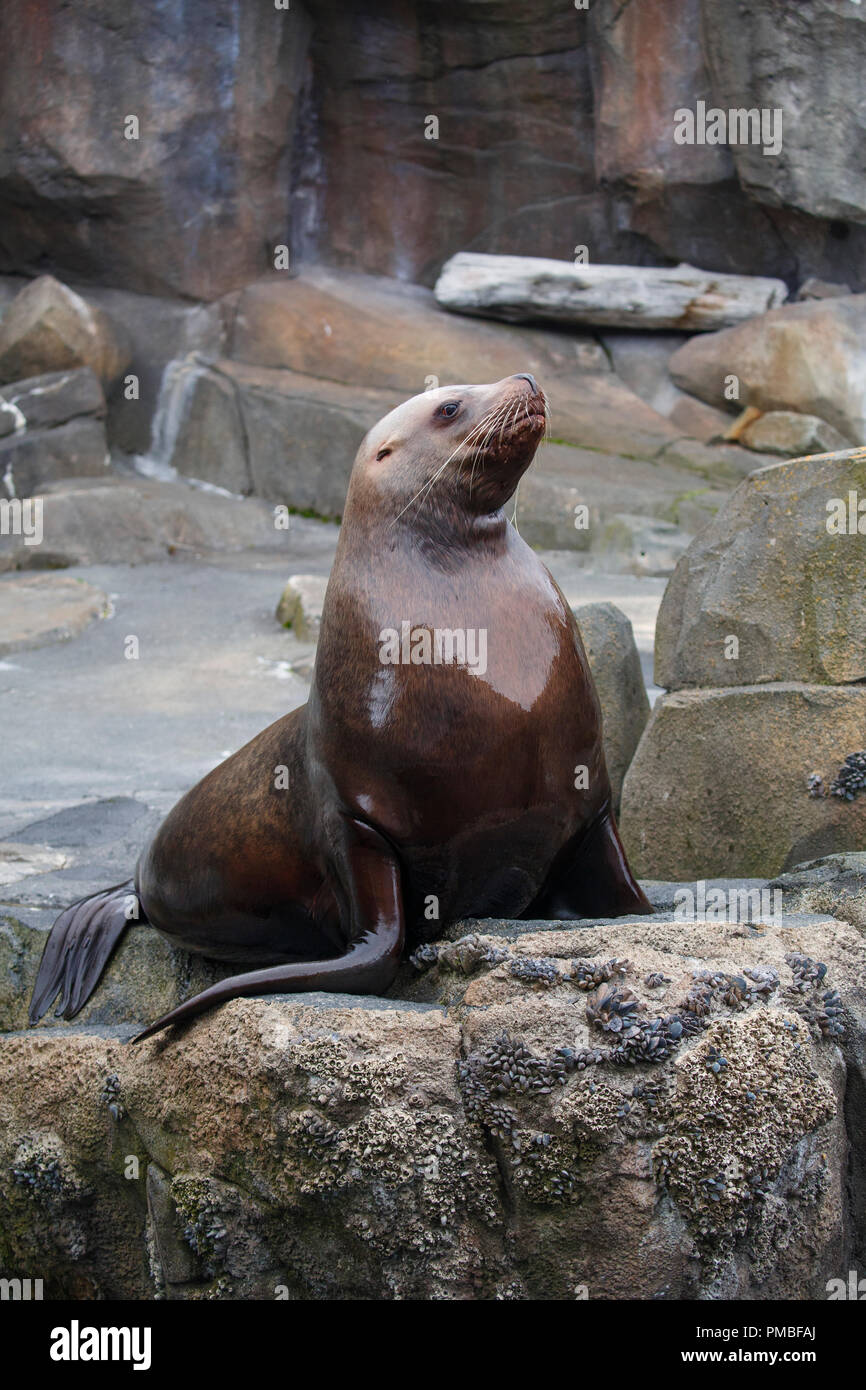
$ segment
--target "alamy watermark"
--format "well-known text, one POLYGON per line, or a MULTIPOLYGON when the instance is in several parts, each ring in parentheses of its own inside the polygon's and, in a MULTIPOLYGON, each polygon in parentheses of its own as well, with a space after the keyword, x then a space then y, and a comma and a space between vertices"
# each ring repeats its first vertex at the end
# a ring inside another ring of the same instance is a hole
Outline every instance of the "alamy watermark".
POLYGON ((49 1355, 54 1362, 66 1361, 131 1362, 134 1370, 149 1370, 152 1358, 151 1352, 152 1332, 150 1327, 126 1326, 83 1326, 75 1318, 69 1325, 52 1328, 49 1355))
POLYGON ((43 1278, 33 1279, 29 1278, 0 1278, 0 1301, 41 1301, 44 1296, 43 1290, 44 1286, 43 1278))
POLYGON ((783 108, 732 108, 728 110, 708 106, 704 100, 698 100, 695 108, 678 108, 674 114, 674 142, 681 145, 698 145, 761 146, 765 156, 778 156, 782 151, 783 108))
POLYGON ((487 667, 487 630, 483 628, 432 628, 412 625, 408 620, 403 620, 399 631, 395 628, 383 628, 379 634, 379 660, 384 665, 453 665, 466 668, 479 675, 485 674, 487 667))
POLYGON ((692 887, 679 887, 674 894, 674 920, 689 923, 702 920, 724 923, 746 923, 754 921, 781 923, 783 919, 783 894, 781 889, 757 888, 711 887, 702 879, 692 887))
POLYGON ((866 497, 860 498, 856 490, 850 490, 847 498, 830 498, 826 503, 827 516, 825 525, 828 534, 835 535, 866 535, 866 497))
POLYGON ((24 537, 24 545, 40 545, 43 538, 43 498, 24 498, 0 499, 0 535, 15 535, 24 537))
POLYGON ((860 1278, 856 1270, 848 1270, 847 1280, 843 1278, 832 1278, 827 1281, 826 1288, 829 1301, 847 1300, 852 1301, 866 1301, 866 1278, 860 1278))

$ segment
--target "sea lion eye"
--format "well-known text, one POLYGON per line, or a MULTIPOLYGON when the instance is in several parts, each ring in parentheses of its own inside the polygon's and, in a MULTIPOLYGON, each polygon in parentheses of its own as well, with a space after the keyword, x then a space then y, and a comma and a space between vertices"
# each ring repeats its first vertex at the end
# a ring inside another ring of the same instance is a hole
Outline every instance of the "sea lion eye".
POLYGON ((440 406, 436 413, 437 416, 449 419, 453 418, 459 410, 460 406, 460 402, 447 402, 440 406))
POLYGON ((376 461, 381 461, 385 457, 391 454, 392 451, 390 447, 384 447, 379 450, 376 456, 376 461))

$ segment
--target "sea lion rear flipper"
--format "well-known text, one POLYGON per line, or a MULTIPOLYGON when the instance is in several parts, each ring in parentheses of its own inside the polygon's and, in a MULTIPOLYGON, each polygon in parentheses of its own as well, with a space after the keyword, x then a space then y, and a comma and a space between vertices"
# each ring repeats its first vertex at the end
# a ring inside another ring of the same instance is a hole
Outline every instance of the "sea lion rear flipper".
POLYGON ((373 994, 384 992, 395 978, 403 949, 405 929, 399 865, 392 848, 369 826, 353 820, 346 821, 348 836, 343 867, 349 920, 350 943, 344 955, 317 961, 289 963, 226 978, 185 1002, 132 1038, 137 1043, 168 1027, 199 1014, 221 1002, 244 996, 316 991, 373 994))
POLYGON ((653 914, 653 909, 630 870, 613 814, 607 804, 583 834, 577 844, 566 852, 554 866, 542 891, 522 916, 565 920, 653 914))
MULTIPOLYGON (((69 1019, 75 1017, 91 995, 118 941, 132 919, 128 910, 130 899, 138 900, 132 880, 78 901, 63 911, 53 925, 44 949, 31 1000, 29 1020, 33 1025, 45 1014, 55 997, 61 993, 55 1016, 69 1019)), ((142 920, 138 906, 133 920, 142 920)))

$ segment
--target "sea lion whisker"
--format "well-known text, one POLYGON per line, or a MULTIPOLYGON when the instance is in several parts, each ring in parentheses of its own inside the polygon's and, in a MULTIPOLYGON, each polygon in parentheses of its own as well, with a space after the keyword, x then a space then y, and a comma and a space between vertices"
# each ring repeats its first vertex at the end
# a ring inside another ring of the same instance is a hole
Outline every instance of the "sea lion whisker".
POLYGON ((520 486, 519 482, 514 495, 514 509, 510 521, 516 530, 520 535, 517 520, 520 486))
POLYGON ((500 408, 492 413, 481 422, 479 428, 487 424, 487 429, 483 440, 476 446, 472 460, 469 488, 471 494, 476 468, 485 450, 492 442, 498 428, 499 431, 499 444, 503 442, 505 431, 515 423, 521 408, 525 408, 525 402, 519 401, 513 405, 507 402, 500 408))
POLYGON ((392 527, 396 522, 413 503, 421 497, 422 503, 424 498, 447 467, 480 428, 483 422, 479 422, 479 425, 475 426, 466 439, 460 442, 452 453, 437 470, 434 474, 405 505, 391 523, 392 527))
POLYGON ((391 524, 393 526, 415 501, 421 498, 422 502, 427 494, 455 455, 453 453, 440 467, 436 472, 406 504, 394 518, 391 524))
POLYGON ((505 406, 489 416, 487 420, 487 428, 482 442, 480 446, 482 452, 487 449, 492 442, 498 427, 504 422, 505 414, 505 406))
POLYGON ((465 461, 471 465, 469 489, 471 493, 476 467, 481 458, 499 419, 502 408, 490 412, 482 418, 464 441, 464 446, 470 446, 470 454, 465 461))
POLYGON ((506 428, 513 426, 520 408, 520 401, 513 408, 508 410, 500 428, 499 440, 500 444, 503 442, 504 435, 506 428))

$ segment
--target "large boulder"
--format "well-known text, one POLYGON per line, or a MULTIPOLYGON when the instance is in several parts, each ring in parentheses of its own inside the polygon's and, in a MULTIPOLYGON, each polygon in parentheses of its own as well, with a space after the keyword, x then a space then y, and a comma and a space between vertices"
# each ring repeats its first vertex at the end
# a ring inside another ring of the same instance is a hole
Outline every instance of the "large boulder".
POLYGON ((460 252, 445 264, 434 288, 438 304, 453 311, 514 322, 550 321, 561 324, 703 332, 730 326, 763 313, 785 302, 788 293, 784 282, 765 278, 712 274, 684 264, 674 268, 574 263, 551 259, 460 252))
POLYGON ((343 510, 352 463, 365 433, 400 400, 397 394, 351 386, 283 370, 254 367, 222 359, 211 361, 194 354, 170 364, 166 371, 152 449, 156 458, 188 477, 213 484, 238 495, 255 494, 319 516, 339 516, 343 510))
POLYGON ((866 573, 866 449, 782 462, 756 471, 743 482, 680 559, 665 594, 656 628, 656 682, 669 690, 692 686, 728 686, 787 680, 838 683, 866 681, 866 607, 863 590, 866 573))
POLYGON ((42 487, 42 541, 35 545, 11 531, 0 533, 0 571, 73 565, 112 564, 127 565, 165 559, 172 555, 206 555, 218 551, 285 548, 287 531, 276 528, 273 508, 258 498, 234 499, 178 483, 134 477, 104 476, 100 478, 75 478, 42 487))
POLYGON ((0 475, 3 490, 9 498, 28 498, 58 480, 89 477, 104 477, 109 461, 104 419, 107 407, 99 380, 89 366, 51 373, 14 382, 0 388, 0 475))
MULTIPOLYGON (((152 426, 160 399, 164 372, 169 363, 198 351, 215 359, 224 353, 229 321, 234 311, 235 295, 230 294, 213 303, 197 303, 175 298, 163 298, 105 286, 73 284, 72 289, 93 310, 102 313, 121 333, 130 358, 123 374, 108 390, 106 428, 111 450, 129 455, 146 454, 151 444, 152 426)), ((28 282, 21 277, 0 277, 0 314, 28 282)), ((2 404, 0 400, 0 436, 3 432, 2 404)))
POLYGON ((0 268, 30 271, 50 264, 76 276, 151 293, 212 299, 262 272, 272 260, 276 244, 285 243, 292 142, 307 57, 309 23, 304 7, 239 6, 231 0, 191 0, 179 7, 129 7, 120 14, 114 0, 94 0, 83 15, 56 0, 45 0, 36 19, 27 0, 10 0, 0 16, 0 268))
MULTIPOLYGON (((514 507, 519 528, 530 544, 551 548, 594 550, 605 567, 645 574, 669 574, 686 545, 727 495, 723 483, 737 480, 755 459, 745 450, 707 450, 708 458, 694 457, 702 447, 694 440, 684 450, 675 430, 609 372, 591 372, 575 387, 559 378, 551 386, 556 431, 586 439, 587 448, 548 442, 522 481, 514 507), (626 457, 604 452, 619 442, 646 457, 626 457), (587 507, 586 525, 574 509, 587 507)), ((365 433, 414 388, 344 385, 326 377, 193 354, 170 364, 165 374, 151 453, 183 475, 242 495, 252 493, 322 517, 342 515, 352 463, 365 433)), ((292 337, 286 332, 286 357, 323 370, 321 360, 291 357, 292 337)), ((490 363, 476 361, 473 376, 484 376, 490 363)))
POLYGON ((246 495, 252 491, 247 444, 234 382, 216 367, 194 353, 168 363, 163 377, 159 408, 155 419, 149 456, 183 475, 221 488, 236 495, 246 495))
POLYGON ((778 888, 782 891, 786 910, 791 911, 829 913, 854 925, 866 936, 866 850, 827 856, 798 865, 780 876, 769 885, 772 891, 778 888))
POLYGON ((0 319, 0 382, 7 383, 44 374, 89 366, 106 388, 117 379, 129 362, 129 350, 123 334, 104 313, 50 275, 42 275, 21 290, 0 319))
POLYGON ((44 429, 59 426, 77 417, 86 416, 103 417, 107 407, 99 380, 89 366, 43 375, 9 384, 0 388, 0 411, 5 406, 10 413, 19 415, 16 425, 17 429, 44 429))
POLYGON ((866 841, 866 795, 828 795, 849 756, 861 752, 866 742, 866 685, 834 686, 787 682, 719 689, 682 690, 659 697, 625 779, 620 824, 631 865, 639 876, 663 879, 774 875, 810 857, 862 848, 866 841))
MULTIPOLYGON (((44 1270, 46 1298, 475 1300, 815 1298, 856 1258, 864 1198, 862 1165, 857 1158, 863 1106, 864 943, 854 928, 831 918, 811 917, 747 933, 740 922, 679 922, 663 916, 576 929, 548 923, 483 923, 470 935, 425 950, 393 999, 319 995, 235 1001, 177 1033, 129 1047, 130 1023, 62 1025, 6 1035, 0 1062, 0 1273, 44 1270)), ((137 927, 142 962, 155 932, 137 927)))
POLYGON ((736 377, 739 404, 765 411, 790 410, 813 415, 828 422, 853 444, 866 443, 866 294, 785 305, 746 323, 711 334, 696 336, 675 352, 668 367, 676 385, 714 406, 730 405, 730 377, 736 377))
POLYGON ((738 434, 738 442, 750 449, 768 454, 778 454, 788 459, 805 455, 845 450, 847 442, 838 431, 816 416, 790 411, 768 411, 749 421, 738 434))
POLYGON ((623 781, 649 716, 650 708, 634 634, 628 617, 611 602, 584 604, 574 609, 601 705, 606 763, 611 782, 614 809, 618 814, 623 781))
POLYGON ((103 477, 110 463, 103 420, 92 417, 78 417, 54 428, 28 430, 0 439, 0 486, 8 497, 26 498, 43 491, 47 484, 65 479, 103 477))
POLYGON ((549 330, 499 326, 453 316, 439 309, 431 290, 379 277, 308 267, 298 277, 267 276, 246 287, 239 297, 231 339, 230 357, 258 367, 281 368, 354 386, 396 389, 410 394, 423 391, 433 377, 440 384, 496 380, 522 370, 534 371, 543 385, 548 378, 567 379, 579 371, 610 375, 610 365, 602 348, 590 334, 561 335, 549 330))
POLYGON ((361 387, 348 387, 286 371, 249 368, 242 364, 222 363, 216 365, 234 385, 243 426, 252 491, 261 496, 290 503, 298 511, 339 518, 344 508, 349 476, 359 445, 369 429, 400 402, 394 392, 361 387))

